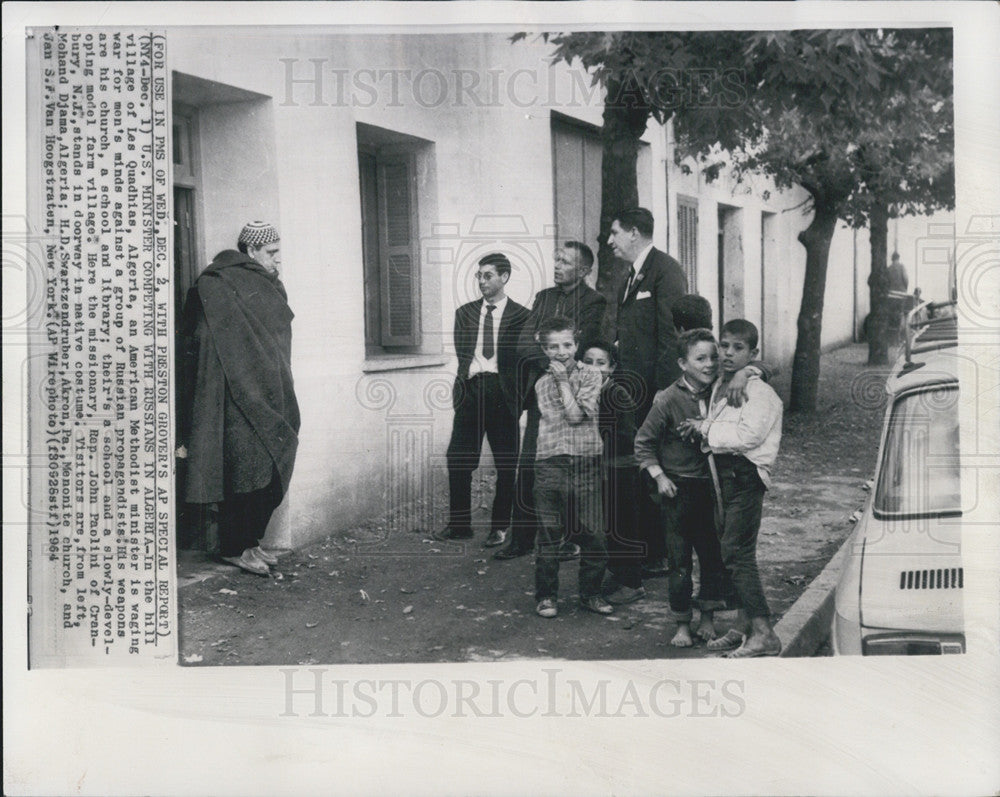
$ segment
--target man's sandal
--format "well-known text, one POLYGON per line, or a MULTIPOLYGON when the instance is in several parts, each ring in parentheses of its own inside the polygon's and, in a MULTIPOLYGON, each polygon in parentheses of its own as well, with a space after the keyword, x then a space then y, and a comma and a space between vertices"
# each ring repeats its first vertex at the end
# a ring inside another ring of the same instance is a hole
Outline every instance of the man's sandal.
POLYGON ((270 576, 270 571, 268 565, 255 557, 250 549, 246 549, 240 557, 221 557, 223 561, 251 573, 266 577, 270 576))
POLYGON ((276 566, 279 562, 278 557, 268 551, 264 550, 260 545, 251 550, 255 556, 269 566, 276 566))
POLYGON ((734 629, 730 629, 721 637, 711 640, 706 643, 706 649, 715 652, 733 651, 741 647, 745 639, 744 635, 734 629))
POLYGON ((756 648, 752 649, 748 648, 744 645, 727 653, 723 654, 723 658, 734 659, 779 656, 783 647, 779 642, 776 646, 772 646, 765 648, 756 648))

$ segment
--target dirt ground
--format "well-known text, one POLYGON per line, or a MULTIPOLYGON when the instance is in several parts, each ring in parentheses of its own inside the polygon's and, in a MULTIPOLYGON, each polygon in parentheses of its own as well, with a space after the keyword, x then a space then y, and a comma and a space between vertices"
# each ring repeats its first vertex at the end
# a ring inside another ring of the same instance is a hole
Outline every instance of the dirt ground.
MULTIPOLYGON (((179 558, 181 662, 194 665, 250 665, 486 661, 513 659, 631 659, 701 657, 710 655, 702 645, 683 650, 668 645, 674 630, 667 604, 665 578, 646 581, 647 597, 604 618, 576 608, 576 563, 562 563, 558 617, 550 621, 534 615, 532 556, 498 563, 481 544, 486 532, 479 526, 475 539, 465 544, 435 542, 428 537, 433 528, 405 529, 386 535, 384 522, 374 520, 362 527, 339 531, 310 546, 283 555, 274 578, 266 579, 208 561, 200 552, 183 552, 179 558)), ((767 596, 777 621, 832 556, 852 528, 850 516, 864 501, 863 484, 872 477, 884 404, 880 387, 886 374, 865 367, 866 347, 854 344, 823 356, 819 408, 814 415, 786 414, 780 454, 765 505, 758 553, 767 596)), ((790 372, 777 374, 773 384, 787 403, 790 372)), ((488 470, 473 504, 489 505, 488 470)), ((718 614, 720 630, 732 623, 734 612, 718 614)))

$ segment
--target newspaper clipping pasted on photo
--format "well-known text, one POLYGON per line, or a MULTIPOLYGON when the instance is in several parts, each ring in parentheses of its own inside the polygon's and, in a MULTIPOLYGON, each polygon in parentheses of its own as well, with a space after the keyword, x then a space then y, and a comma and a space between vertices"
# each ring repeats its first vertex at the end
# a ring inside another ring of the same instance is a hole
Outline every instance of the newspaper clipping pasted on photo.
POLYGON ((44 297, 28 318, 34 343, 28 363, 30 463, 29 473, 30 657, 34 667, 176 660, 176 627, 171 372, 172 330, 169 112, 166 36, 161 30, 37 29, 28 41, 30 89, 38 99, 28 118, 34 157, 29 157, 30 208, 39 223, 32 253, 42 270, 44 297))

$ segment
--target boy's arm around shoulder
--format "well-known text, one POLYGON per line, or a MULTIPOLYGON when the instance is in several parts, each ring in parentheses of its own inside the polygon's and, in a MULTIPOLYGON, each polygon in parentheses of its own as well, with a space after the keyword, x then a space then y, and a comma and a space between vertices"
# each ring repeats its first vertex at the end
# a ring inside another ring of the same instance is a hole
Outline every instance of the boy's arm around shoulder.
POLYGON ((760 446, 772 432, 776 424, 780 428, 783 411, 782 402, 773 389, 758 378, 752 378, 747 386, 748 400, 739 408, 727 407, 709 423, 705 442, 714 450, 723 450, 739 452, 750 451, 760 446))
POLYGON ((770 384, 773 380, 780 372, 780 368, 763 360, 753 360, 745 367, 752 372, 756 370, 756 375, 764 382, 770 384))

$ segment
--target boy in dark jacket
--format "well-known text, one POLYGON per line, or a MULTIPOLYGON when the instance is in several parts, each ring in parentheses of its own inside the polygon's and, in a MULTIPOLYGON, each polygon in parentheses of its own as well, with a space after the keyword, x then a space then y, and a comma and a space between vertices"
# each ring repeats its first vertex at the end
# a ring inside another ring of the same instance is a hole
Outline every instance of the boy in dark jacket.
POLYGON ((669 602, 678 628, 670 644, 680 647, 692 646, 692 553, 697 552, 700 569, 700 587, 698 599, 701 609, 701 618, 696 635, 707 641, 716 638, 712 607, 723 606, 729 590, 714 517, 713 488, 706 454, 701 451, 700 441, 678 433, 678 426, 689 418, 704 416, 718 370, 718 350, 711 331, 696 328, 679 336, 678 348, 681 377, 655 397, 652 407, 635 440, 635 454, 638 464, 654 479, 660 498, 661 520, 666 537, 669 564, 668 585, 669 602))
POLYGON ((631 393, 616 372, 617 362, 612 345, 602 341, 592 341, 583 346, 583 362, 598 368, 602 372, 603 380, 599 401, 598 425, 604 446, 604 503, 607 520, 608 568, 611 576, 605 590, 605 599, 612 604, 627 604, 645 597, 641 571, 645 547, 637 535, 636 510, 638 474, 633 448, 636 431, 636 405, 631 393))

